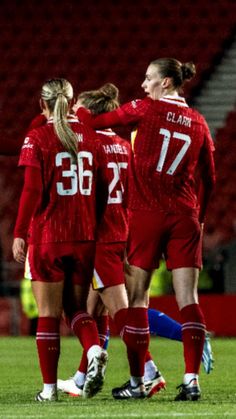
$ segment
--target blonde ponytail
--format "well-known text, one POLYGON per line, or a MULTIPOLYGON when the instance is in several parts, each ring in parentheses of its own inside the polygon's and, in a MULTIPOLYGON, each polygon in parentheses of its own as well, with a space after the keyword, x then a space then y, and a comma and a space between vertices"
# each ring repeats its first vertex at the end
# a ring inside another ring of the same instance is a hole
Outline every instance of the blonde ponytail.
POLYGON ((70 153, 74 161, 77 161, 77 144, 78 140, 76 135, 71 129, 67 119, 68 115, 69 107, 69 103, 73 96, 73 89, 71 85, 67 80, 63 79, 51 79, 44 84, 41 95, 42 99, 46 101, 49 109, 49 111, 53 113, 53 122, 55 131, 58 137, 66 151, 70 153))

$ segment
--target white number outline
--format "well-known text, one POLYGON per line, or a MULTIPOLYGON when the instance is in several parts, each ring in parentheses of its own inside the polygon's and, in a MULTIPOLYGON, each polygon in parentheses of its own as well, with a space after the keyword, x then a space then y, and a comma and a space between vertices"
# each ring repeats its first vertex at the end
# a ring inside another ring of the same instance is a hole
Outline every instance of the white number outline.
POLYGON ((91 152, 82 151, 77 154, 78 164, 73 163, 71 154, 67 152, 61 152, 56 154, 55 163, 57 168, 63 165, 63 159, 70 159, 70 170, 62 170, 62 178, 71 178, 71 188, 67 189, 64 188, 63 181, 59 182, 56 182, 56 187, 58 195, 63 196, 70 196, 74 195, 78 192, 78 188, 81 195, 91 195, 92 188, 93 172, 89 169, 84 170, 84 162, 86 158, 91 167, 93 163, 93 156, 91 152), (88 178, 88 187, 86 188, 83 186, 85 178, 88 178))
POLYGON ((74 195, 77 193, 78 189, 77 182, 78 184, 77 168, 76 164, 72 162, 72 158, 70 154, 67 152, 61 152, 56 154, 56 158, 55 161, 57 167, 61 167, 63 163, 63 159, 70 159, 70 170, 62 170, 62 178, 71 178, 71 188, 67 189, 64 188, 63 182, 58 182, 56 183, 57 193, 58 195, 63 196, 70 195, 68 196, 74 195))
POLYGON ((91 195, 92 187, 93 172, 90 170, 84 170, 84 160, 87 159, 90 166, 92 166, 93 162, 93 156, 91 152, 83 151, 82 151, 78 153, 78 167, 79 187, 80 193, 83 195, 91 195), (83 187, 84 179, 87 178, 88 180, 88 187, 86 188, 83 187))
MULTIPOLYGON (((182 133, 177 132, 173 132, 172 138, 174 138, 185 142, 169 168, 166 173, 170 175, 173 175, 182 160, 188 149, 191 144, 191 140, 190 136, 182 133)), ((171 139, 171 133, 168 129, 161 128, 159 132, 160 134, 164 136, 163 142, 160 154, 159 160, 157 164, 156 170, 161 173, 165 161, 169 145, 171 139)))
POLYGON ((127 169, 128 165, 128 162, 109 162, 107 165, 108 168, 112 169, 113 173, 113 178, 108 187, 108 199, 107 203, 110 204, 118 204, 122 203, 122 199, 124 191, 124 187, 121 181, 121 179, 120 175, 121 169, 127 169), (115 189, 119 181, 121 182, 121 190, 116 189, 118 190, 115 191, 116 195, 116 197, 112 197, 111 195, 112 193, 115 189))

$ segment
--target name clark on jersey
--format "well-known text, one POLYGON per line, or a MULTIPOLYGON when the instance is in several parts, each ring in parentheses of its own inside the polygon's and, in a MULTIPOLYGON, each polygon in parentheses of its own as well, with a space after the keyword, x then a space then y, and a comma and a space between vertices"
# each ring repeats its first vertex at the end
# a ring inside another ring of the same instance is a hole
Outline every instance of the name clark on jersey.
POLYGON ((180 114, 181 115, 176 115, 175 112, 168 112, 166 118, 166 119, 168 122, 172 122, 178 124, 184 125, 188 127, 191 127, 191 118, 184 116, 180 114))
POLYGON ((119 154, 123 154, 128 155, 128 151, 126 147, 122 145, 118 144, 113 144, 109 145, 107 144, 108 145, 103 145, 103 146, 105 153, 109 154, 114 153, 119 154))

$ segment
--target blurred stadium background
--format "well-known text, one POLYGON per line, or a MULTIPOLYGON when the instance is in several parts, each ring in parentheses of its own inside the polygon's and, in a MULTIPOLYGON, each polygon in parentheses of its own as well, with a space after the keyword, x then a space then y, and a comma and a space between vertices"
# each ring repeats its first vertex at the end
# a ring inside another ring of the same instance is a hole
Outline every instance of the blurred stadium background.
MULTIPOLYGON (((197 66, 197 76, 184 92, 189 104, 197 108, 207 118, 216 146, 217 184, 209 207, 205 227, 204 250, 204 266, 200 282, 201 299, 206 316, 208 329, 218 336, 236 336, 236 326, 233 320, 236 302, 236 110, 236 2, 232 0, 197 0, 193 3, 186 0, 96 0, 40 0, 0 0, 0 48, 1 52, 0 73, 0 141, 4 142, 22 139, 32 118, 39 112, 38 101, 41 86, 46 79, 57 76, 66 78, 72 82, 76 93, 86 89, 96 88, 106 82, 113 82, 119 86, 121 103, 142 96, 141 84, 148 63, 155 58, 170 56, 186 61, 192 60, 197 66)), ((13 229, 22 182, 22 173, 17 168, 18 157, 0 157, 0 335, 9 334, 15 335, 28 333, 28 324, 22 312, 19 298, 20 280, 24 274, 22 268, 13 261, 11 250, 13 229)), ((153 276, 151 305, 177 318, 177 311, 168 274, 163 270, 153 276)))

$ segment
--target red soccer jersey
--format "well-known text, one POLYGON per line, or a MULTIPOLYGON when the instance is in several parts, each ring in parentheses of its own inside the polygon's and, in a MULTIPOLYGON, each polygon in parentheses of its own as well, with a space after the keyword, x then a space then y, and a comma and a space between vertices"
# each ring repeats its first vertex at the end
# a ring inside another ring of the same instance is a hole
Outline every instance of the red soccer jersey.
POLYGON ((102 149, 104 160, 102 171, 103 172, 102 176, 108 187, 108 196, 107 205, 98 228, 98 242, 103 243, 126 242, 128 233, 127 212, 124 201, 124 193, 126 189, 128 163, 130 155, 130 147, 129 143, 110 130, 98 131, 96 133, 102 149))
POLYGON ((98 164, 98 153, 94 141, 95 137, 95 133, 87 127, 78 122, 78 118, 70 117, 69 121, 73 130, 78 135, 78 162, 76 165, 72 160, 71 155, 65 151, 60 141, 55 134, 52 119, 45 125, 37 129, 30 131, 23 144, 19 162, 19 166, 30 166, 38 168, 41 170, 43 189, 41 198, 31 221, 29 242, 33 244, 40 243, 81 241, 95 239, 96 225, 96 212, 95 208, 96 192, 96 176, 98 164))
MULTIPOLYGON (((195 110, 189 108, 184 99, 178 96, 168 96, 156 101, 149 98, 141 100, 135 100, 110 113, 99 115, 91 121, 93 127, 97 128, 107 126, 136 124, 137 131, 133 147, 133 157, 129 175, 129 209, 153 210, 158 208, 168 212, 192 214, 197 216, 199 211, 195 174, 197 170, 202 180, 205 191, 210 191, 215 180, 213 154, 214 146, 205 119, 195 110)), ((208 192, 204 195, 202 206, 205 208, 208 197, 208 192)))

